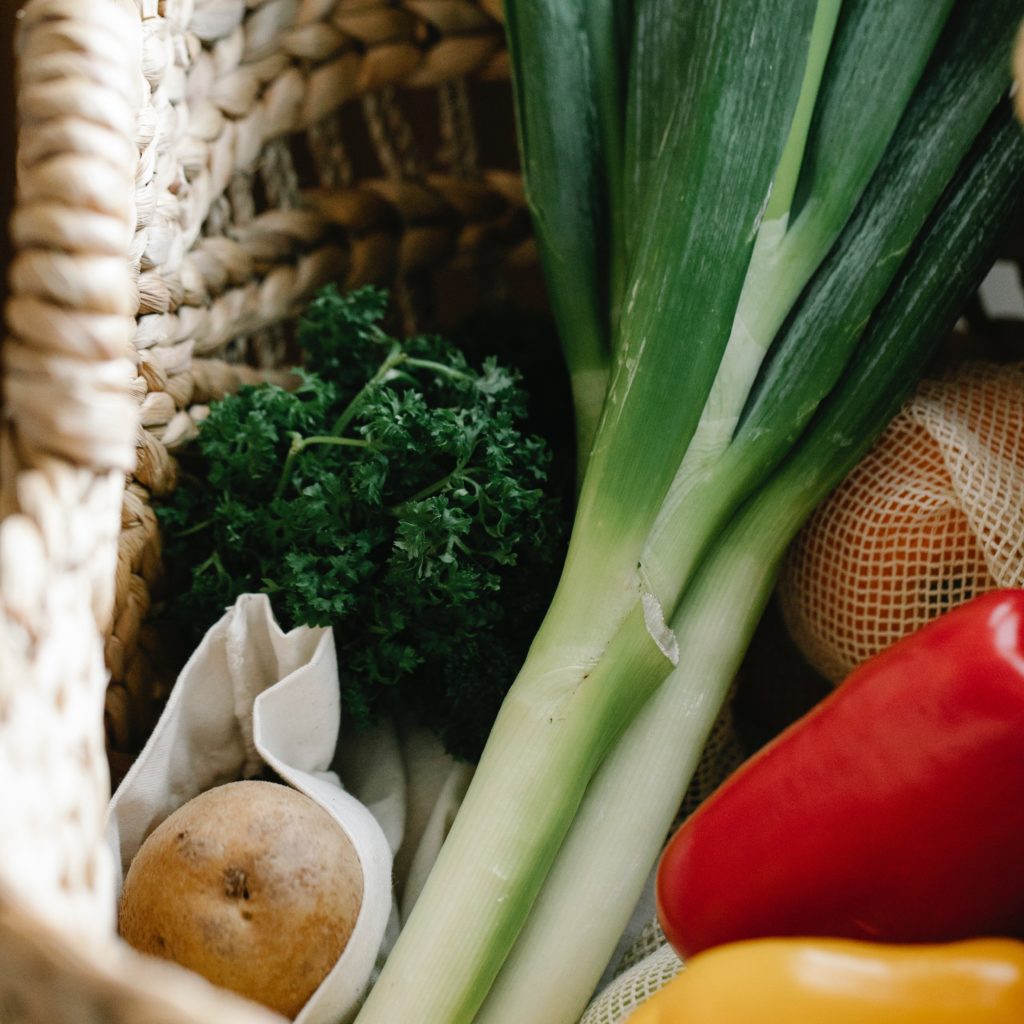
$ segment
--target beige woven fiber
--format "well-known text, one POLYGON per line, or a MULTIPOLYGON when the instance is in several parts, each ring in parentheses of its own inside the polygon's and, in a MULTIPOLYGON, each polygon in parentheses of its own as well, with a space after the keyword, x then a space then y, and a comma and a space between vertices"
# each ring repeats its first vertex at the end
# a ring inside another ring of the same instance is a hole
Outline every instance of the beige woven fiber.
POLYGON ((0 1021, 7 1024, 213 1024, 280 1024, 284 1019, 206 983, 203 979, 163 961, 139 956, 126 946, 109 944, 72 944, 64 933, 42 924, 7 894, 0 890, 0 1021))
POLYGON ((113 898, 101 835, 110 786, 108 763, 139 750, 168 680, 165 653, 148 619, 161 577, 161 547, 150 502, 175 486, 174 452, 193 436, 205 403, 251 380, 289 380, 289 322, 320 284, 333 279, 348 287, 371 281, 394 288, 407 327, 446 301, 465 313, 470 300, 536 264, 515 156, 499 0, 25 0, 16 14, 17 171, 2 355, 4 417, 0 424, 0 788, 5 816, 0 838, 0 1021, 11 1022, 263 1021, 268 1018, 165 965, 142 964, 113 939, 113 898))
POLYGON ((133 137, 141 96, 139 20, 133 6, 119 0, 98 0, 87 22, 73 0, 34 0, 24 8, 19 35, 18 195, 10 236, 17 253, 9 269, 9 297, 2 354, 5 416, 0 444, 0 789, 3 795, 4 827, 0 832, 0 877, 34 913, 81 937, 107 935, 112 921, 110 875, 100 849, 108 786, 102 719, 105 684, 101 634, 109 625, 124 473, 134 465, 137 406, 131 395, 131 318, 137 304, 127 258, 135 221, 133 182, 138 156, 133 137))
POLYGON ((462 267, 484 272, 534 261, 509 120, 500 129, 513 154, 506 167, 485 165, 477 138, 489 119, 474 109, 474 89, 504 89, 504 106, 510 109, 499 2, 479 0, 139 0, 144 97, 137 124, 136 231, 129 253, 138 293, 135 345, 139 365, 134 387, 141 414, 138 465, 124 504, 113 623, 104 648, 113 681, 107 701, 107 729, 114 753, 136 751, 169 681, 160 635, 146 620, 160 584, 160 545, 150 499, 168 494, 176 482, 174 452, 192 438, 205 402, 259 376, 277 373, 290 357, 286 324, 325 281, 338 279, 346 288, 371 281, 395 288, 408 327, 434 298, 438 271, 462 267))

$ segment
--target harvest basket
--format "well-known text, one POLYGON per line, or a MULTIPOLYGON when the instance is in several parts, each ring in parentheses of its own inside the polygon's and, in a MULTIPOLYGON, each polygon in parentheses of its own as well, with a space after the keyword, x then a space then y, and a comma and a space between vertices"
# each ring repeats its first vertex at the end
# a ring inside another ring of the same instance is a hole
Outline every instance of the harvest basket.
POLYGON ((405 327, 450 321, 490 295, 535 302, 541 293, 515 152, 499 0, 27 0, 16 21, 17 170, 3 345, 4 416, 0 446, 0 776, 5 825, 0 836, 0 1021, 257 1021, 264 1015, 169 968, 139 961, 115 941, 103 832, 110 783, 143 740, 170 681, 159 634, 148 618, 162 574, 160 539, 150 501, 175 487, 175 452, 194 435, 193 408, 250 380, 288 375, 289 321, 321 284, 334 279, 346 287, 372 282, 391 287, 405 327))
MULTIPOLYGON (((290 323, 321 284, 389 287, 402 329, 449 326, 493 299, 537 310, 545 299, 517 162, 500 0, 28 0, 0 17, 14 23, 17 187, 12 209, 2 352, 3 418, 0 422, 0 788, 5 826, 0 832, 0 1022, 251 1022, 267 1015, 169 965, 137 957, 115 938, 104 824, 110 790, 145 740, 182 657, 155 620, 165 570, 153 501, 169 495, 176 483, 176 454, 193 438, 205 404, 249 381, 288 379, 294 355, 290 323)), ((695 792, 715 784, 722 761, 707 758, 695 792)), ((711 744, 731 757, 727 730, 717 729, 711 744)))

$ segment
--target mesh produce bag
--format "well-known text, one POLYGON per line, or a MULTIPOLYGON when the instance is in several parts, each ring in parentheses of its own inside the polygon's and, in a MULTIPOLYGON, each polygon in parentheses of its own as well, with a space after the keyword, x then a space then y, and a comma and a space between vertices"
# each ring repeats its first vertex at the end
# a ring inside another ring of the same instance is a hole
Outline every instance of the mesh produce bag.
MULTIPOLYGON (((967 362, 942 380, 924 380, 873 448, 830 499, 810 519, 789 552, 779 583, 780 605, 795 642, 816 669, 837 682, 855 666, 949 608, 987 589, 1024 585, 1024 364, 999 365, 967 362)), ((623 1024, 635 1008, 674 978, 683 966, 654 920, 650 920, 617 962, 611 978, 591 1003, 580 1024, 623 1024)), ((714 776, 715 756, 703 760, 714 776)), ((716 786, 703 785, 700 801, 716 786)), ((684 812, 697 806, 688 798, 684 812)))
POLYGON ((682 962, 653 925, 649 940, 650 952, 610 983, 590 1005, 580 1024, 623 1024, 637 1007, 674 978, 682 968, 682 962))
POLYGON ((945 611, 979 593, 1001 586, 1024 586, 1024 364, 1002 365, 968 362, 943 379, 924 381, 861 463, 809 520, 788 553, 779 584, 780 605, 792 636, 809 661, 826 677, 838 682, 857 665, 945 611))

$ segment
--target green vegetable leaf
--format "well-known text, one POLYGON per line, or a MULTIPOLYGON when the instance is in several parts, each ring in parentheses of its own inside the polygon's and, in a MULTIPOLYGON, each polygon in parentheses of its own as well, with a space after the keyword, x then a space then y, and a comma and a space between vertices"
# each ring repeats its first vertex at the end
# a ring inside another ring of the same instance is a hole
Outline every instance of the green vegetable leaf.
POLYGON ((212 405, 181 486, 160 512, 173 579, 172 612, 199 635, 243 592, 265 591, 285 629, 302 623, 334 627, 345 715, 365 725, 383 714, 411 714, 442 736, 453 754, 476 757, 553 591, 563 548, 559 506, 545 491, 550 460, 545 442, 522 432, 527 402, 514 373, 490 360, 474 370, 463 353, 436 335, 393 340, 378 325, 385 308, 384 294, 367 288, 344 297, 331 287, 315 298, 298 332, 309 359, 294 392, 270 385, 251 386, 212 405))

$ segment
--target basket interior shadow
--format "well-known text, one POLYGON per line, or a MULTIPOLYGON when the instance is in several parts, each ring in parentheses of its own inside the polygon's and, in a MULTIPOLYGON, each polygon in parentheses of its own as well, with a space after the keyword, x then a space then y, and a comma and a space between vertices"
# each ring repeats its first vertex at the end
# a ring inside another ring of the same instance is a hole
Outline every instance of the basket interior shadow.
POLYGON ((201 6, 184 26, 165 16, 143 20, 143 69, 149 92, 139 120, 138 226, 132 252, 140 299, 135 336, 141 421, 136 470, 126 489, 119 545, 114 613, 104 652, 111 677, 104 720, 114 784, 147 736, 181 661, 180 646, 159 622, 164 577, 159 530, 152 504, 171 493, 177 480, 176 454, 196 436, 196 409, 246 383, 266 379, 286 382, 297 356, 291 330, 295 317, 320 286, 332 280, 344 289, 371 283, 390 289, 394 330, 454 329, 482 307, 500 304, 543 316, 544 294, 517 163, 511 94, 499 4, 461 0, 409 3, 280 3, 201 6))

